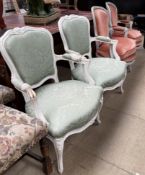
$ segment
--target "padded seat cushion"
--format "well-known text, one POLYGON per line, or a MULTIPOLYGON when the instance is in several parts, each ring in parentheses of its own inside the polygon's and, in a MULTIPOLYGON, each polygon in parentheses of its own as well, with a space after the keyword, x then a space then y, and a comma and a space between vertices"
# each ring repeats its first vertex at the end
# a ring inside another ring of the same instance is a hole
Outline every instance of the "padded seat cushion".
POLYGON ((10 88, 2 85, 0 85, 0 103, 6 104, 13 101, 15 97, 15 93, 14 93, 13 89, 10 88))
POLYGON ((5 106, 4 105, 0 105, 0 174, 4 171, 18 159, 30 148, 38 141, 47 134, 48 130, 47 126, 45 125, 39 120, 38 119, 29 117, 27 114, 5 106))
MULTIPOLYGON (((93 79, 95 80, 96 84, 96 85, 101 86, 104 88, 111 87, 115 85, 121 81, 125 76, 126 72, 126 63, 122 61, 114 60, 116 59, 106 58, 92 58, 89 67, 89 72, 93 79)), ((87 80, 85 78, 84 67, 83 69, 82 65, 78 65, 72 72, 74 79, 82 80, 83 81, 87 82, 87 80)))
POLYGON ((133 39, 142 38, 142 35, 140 31, 139 30, 131 29, 129 30, 128 31, 128 37, 133 39))
MULTIPOLYGON (((143 37, 140 31, 138 30, 133 29, 129 29, 128 32, 128 33, 127 37, 136 41, 137 46, 140 46, 142 44, 143 38, 143 37)), ((113 33, 113 37, 118 36, 119 37, 123 37, 124 35, 124 31, 122 30, 123 28, 124 27, 116 26, 114 28, 113 26, 114 32, 113 33)))
MULTIPOLYGON (((39 107, 42 112, 48 121, 49 123, 49 131, 50 135, 56 138, 59 138, 64 136, 68 132, 81 127, 93 118, 96 113, 100 104, 100 99, 102 98, 102 94, 103 92, 101 87, 91 86, 85 83, 73 80, 69 80, 71 81, 65 81, 58 83, 51 84, 45 85, 36 90, 37 98, 39 107)), ((26 108, 27 112, 32 114, 31 111, 32 111, 30 106, 29 104, 26 108)))
POLYGON ((117 49, 117 51, 121 58, 124 59, 129 56, 136 52, 136 44, 134 40, 132 39, 120 37, 113 37, 112 39, 118 40, 117 49))
MULTIPOLYGON (((112 39, 118 40, 117 46, 116 48, 117 52, 121 59, 122 60, 126 61, 130 56, 135 54, 136 52, 136 44, 134 40, 132 39, 120 37, 113 37, 112 39)), ((98 53, 101 55, 107 57, 105 56, 110 56, 109 49, 110 51, 109 46, 108 44, 102 44, 98 50, 98 53)), ((134 59, 135 59, 134 55, 133 58, 134 59)))

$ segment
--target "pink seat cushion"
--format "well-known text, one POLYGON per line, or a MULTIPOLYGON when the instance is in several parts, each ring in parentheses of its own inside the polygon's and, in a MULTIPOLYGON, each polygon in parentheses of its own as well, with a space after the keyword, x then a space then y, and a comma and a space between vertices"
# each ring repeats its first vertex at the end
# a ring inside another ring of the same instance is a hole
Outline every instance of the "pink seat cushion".
MULTIPOLYGON (((116 47, 118 55, 120 56, 121 60, 127 60, 127 58, 130 58, 129 60, 131 61, 131 56, 133 56, 132 59, 135 59, 134 54, 135 56, 136 50, 136 44, 134 40, 128 38, 118 37, 114 37, 112 38, 118 40, 117 49, 116 47)), ((109 45, 107 44, 102 44, 99 49, 98 52, 101 55, 106 57, 110 56, 109 49, 109 45)))
MULTIPOLYGON (((128 29, 128 33, 127 37, 131 39, 134 39, 135 40, 137 45, 142 43, 143 37, 140 31, 138 30, 132 29, 128 29)), ((120 26, 116 26, 112 28, 114 29, 113 36, 116 37, 116 36, 120 37, 124 36, 124 32, 123 28, 125 28, 120 26)))
POLYGON ((137 42, 142 41, 143 38, 141 32, 139 30, 131 29, 129 30, 128 31, 128 37, 132 39, 135 39, 137 42))

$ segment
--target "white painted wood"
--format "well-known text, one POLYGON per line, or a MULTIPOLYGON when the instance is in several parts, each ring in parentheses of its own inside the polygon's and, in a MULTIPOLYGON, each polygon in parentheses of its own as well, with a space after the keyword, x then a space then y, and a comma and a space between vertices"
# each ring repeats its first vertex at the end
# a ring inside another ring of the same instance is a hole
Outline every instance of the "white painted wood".
MULTIPOLYGON (((116 51, 116 46, 118 41, 116 40, 114 40, 108 37, 102 36, 98 36, 97 34, 97 30, 95 22, 94 24, 95 30, 94 28, 95 33, 95 37, 90 37, 89 40, 90 38, 89 52, 84 54, 83 56, 87 56, 89 60, 90 58, 90 61, 92 57, 91 56, 91 42, 96 41, 107 43, 111 45, 110 53, 112 57, 109 59, 113 59, 120 60, 120 58, 117 52, 116 51)), ((90 31, 90 26, 89 22, 86 17, 82 16, 74 15, 67 15, 63 17, 59 20, 58 24, 59 28, 59 29, 63 42, 65 51, 68 52, 75 52, 70 50, 69 49, 68 45, 66 39, 66 38, 63 31, 62 26, 64 21, 67 20, 69 21, 76 18, 77 19, 85 19, 88 25, 88 31, 90 31)), ((126 72, 125 75, 122 80, 115 85, 110 87, 105 88, 103 89, 104 91, 113 90, 119 87, 120 87, 122 92, 123 92, 123 85, 124 81, 126 78, 126 72)), ((93 13, 93 20, 95 20, 95 17, 93 13)), ((88 35, 90 35, 89 32, 88 35)), ((129 64, 131 64, 130 62, 129 64)), ((108 35, 109 37, 109 34, 108 35)))
POLYGON ((100 117, 100 113, 103 103, 103 96, 100 101, 100 104, 97 112, 91 120, 86 124, 84 126, 80 128, 78 128, 69 132, 61 138, 57 138, 57 139, 52 137, 49 135, 46 137, 49 138, 51 140, 54 145, 56 153, 57 158, 58 170, 59 173, 62 174, 64 168, 63 165, 63 155, 64 141, 71 135, 82 132, 83 131, 89 127, 89 126, 94 125, 92 124, 96 122, 96 119, 99 125, 101 122, 100 117))
MULTIPOLYGON (((49 122, 46 120, 37 103, 37 98, 35 92, 32 90, 42 85, 43 83, 49 79, 54 79, 55 83, 56 82, 60 81, 58 79, 56 66, 56 62, 59 60, 65 60, 69 61, 74 64, 75 60, 72 56, 72 60, 64 59, 66 58, 62 56, 64 55, 58 55, 54 54, 53 41, 50 32, 43 28, 25 27, 21 28, 17 28, 7 31, 0 39, 0 49, 5 61, 9 67, 11 72, 11 80, 16 89, 20 91, 23 95, 25 100, 25 103, 31 103, 33 107, 33 110, 35 114, 35 116, 41 120, 49 126, 49 122), (5 42, 8 37, 14 35, 23 35, 28 31, 36 31, 34 30, 39 30, 47 32, 51 39, 52 48, 52 52, 54 59, 54 64, 55 72, 53 76, 50 76, 46 77, 36 84, 34 84, 31 86, 28 84, 23 82, 23 81, 19 75, 15 66, 7 52, 5 48, 5 42)), ((71 131, 67 133, 64 137, 60 138, 54 138, 48 134, 47 137, 49 139, 53 142, 55 149, 57 158, 58 166, 58 172, 61 173, 63 172, 63 156, 64 142, 70 135, 82 132, 83 131, 95 122, 96 119, 99 123, 100 122, 100 118, 99 114, 103 103, 103 96, 101 100, 100 98, 100 105, 96 113, 92 119, 86 124, 82 127, 71 131)), ((86 60, 82 55, 79 63, 84 65, 85 69, 86 74, 87 73, 87 69, 88 59, 86 62, 86 60)), ((74 51, 73 54, 75 54, 74 51)), ((78 59, 77 62, 78 64, 78 59)))

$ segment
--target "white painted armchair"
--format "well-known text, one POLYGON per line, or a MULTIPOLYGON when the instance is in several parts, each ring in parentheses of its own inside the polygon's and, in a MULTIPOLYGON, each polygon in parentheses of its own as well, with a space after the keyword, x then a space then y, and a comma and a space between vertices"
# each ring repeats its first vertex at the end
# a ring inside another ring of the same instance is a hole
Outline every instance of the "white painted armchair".
POLYGON ((129 25, 129 29, 126 27, 119 26, 118 16, 118 12, 117 8, 115 4, 111 2, 106 2, 106 7, 108 10, 110 18, 110 24, 109 24, 112 31, 112 34, 115 36, 124 36, 134 40, 136 43, 136 47, 138 47, 142 46, 143 41, 143 37, 140 31, 132 28, 133 22, 132 20, 131 22, 131 17, 129 17, 131 15, 128 15, 128 17, 130 19, 122 20, 121 22, 127 25, 127 24, 129 25))
POLYGON ((26 112, 33 117, 40 118, 43 122, 48 124, 48 128, 49 130, 47 138, 53 142, 55 149, 57 157, 58 165, 58 170, 61 174, 63 171, 63 156, 64 142, 68 136, 85 130, 88 126, 92 125, 95 120, 99 120, 99 113, 103 102, 102 99, 103 91, 101 87, 93 85, 93 82, 88 73, 86 75, 90 81, 91 84, 87 84, 83 82, 79 81, 73 80, 58 82, 56 63, 59 59, 67 60, 72 63, 76 62, 84 66, 84 72, 87 72, 87 68, 88 62, 84 57, 79 54, 73 53, 61 55, 57 55, 54 53, 52 36, 49 31, 45 29, 28 27, 18 28, 9 31, 4 34, 0 41, 1 52, 11 71, 12 77, 12 82, 17 89, 22 92, 25 99, 26 105, 26 112), (49 79, 53 79, 55 83, 49 84, 43 84, 49 79))
MULTIPOLYGON (((82 16, 75 15, 71 15, 69 16, 65 16, 60 19, 58 23, 60 32, 64 45, 65 51, 69 53, 74 52, 78 53, 85 57, 87 57, 90 61, 89 68, 89 72, 94 81, 96 86, 97 85, 102 86, 105 92, 107 90, 112 90, 118 87, 122 88, 121 89, 121 92, 123 92, 123 83, 125 79, 126 75, 126 63, 122 61, 120 61, 120 57, 118 55, 116 51, 116 47, 117 41, 113 40, 108 37, 102 36, 90 37, 90 26, 89 21, 86 17, 82 16), (92 58, 91 53, 91 42, 94 41, 101 43, 105 43, 109 45, 110 47, 110 53, 112 57, 113 58, 103 58, 99 57, 95 58, 92 58)), ((80 80, 88 83, 88 80, 84 73, 83 69, 81 65, 77 65, 73 66, 71 65, 72 74, 74 79, 80 80)))

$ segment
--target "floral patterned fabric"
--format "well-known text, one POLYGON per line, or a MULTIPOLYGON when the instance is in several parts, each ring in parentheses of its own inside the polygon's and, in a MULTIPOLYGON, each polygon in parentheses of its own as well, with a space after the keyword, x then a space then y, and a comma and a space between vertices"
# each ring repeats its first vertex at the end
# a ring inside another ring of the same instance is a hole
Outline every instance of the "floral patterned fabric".
POLYGON ((6 104, 14 100, 15 96, 13 89, 10 88, 2 85, 0 85, 0 103, 2 104, 6 104))
POLYGON ((37 142, 43 137, 47 134, 48 130, 47 126, 44 124, 39 120, 38 119, 29 117, 27 114, 5 106, 4 105, 0 105, 0 174, 4 171, 18 159, 29 149, 37 142))

